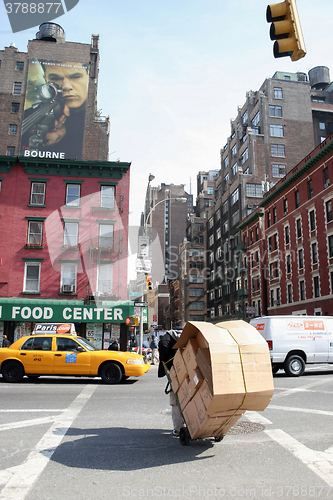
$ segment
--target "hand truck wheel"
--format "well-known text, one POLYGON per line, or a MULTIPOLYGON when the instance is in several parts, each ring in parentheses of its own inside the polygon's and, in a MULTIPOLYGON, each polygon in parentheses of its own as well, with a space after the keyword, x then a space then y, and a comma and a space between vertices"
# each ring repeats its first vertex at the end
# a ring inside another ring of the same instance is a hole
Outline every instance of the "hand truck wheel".
POLYGON ((180 430, 179 436, 180 442, 183 445, 188 445, 191 439, 190 436, 188 429, 186 427, 182 427, 180 430))

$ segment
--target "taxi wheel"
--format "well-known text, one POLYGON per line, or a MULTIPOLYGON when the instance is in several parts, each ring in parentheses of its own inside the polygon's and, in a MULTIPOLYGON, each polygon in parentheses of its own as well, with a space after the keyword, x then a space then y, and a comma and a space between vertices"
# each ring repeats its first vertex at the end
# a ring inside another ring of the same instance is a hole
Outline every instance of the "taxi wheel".
POLYGON ((2 370, 2 374, 5 381, 5 382, 10 383, 14 383, 19 382, 23 379, 24 373, 23 367, 20 363, 13 361, 6 363, 2 370))
POLYGON ((101 377, 103 382, 107 384, 118 384, 122 380, 123 374, 121 369, 120 366, 115 363, 111 362, 106 364, 101 368, 100 375, 101 377))

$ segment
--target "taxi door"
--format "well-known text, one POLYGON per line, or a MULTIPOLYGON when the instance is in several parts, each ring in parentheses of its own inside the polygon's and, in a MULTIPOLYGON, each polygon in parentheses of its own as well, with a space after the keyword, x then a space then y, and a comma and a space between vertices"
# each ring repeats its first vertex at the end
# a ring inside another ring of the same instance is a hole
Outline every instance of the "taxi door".
POLYGON ((53 363, 54 355, 52 351, 52 337, 40 336, 32 336, 27 338, 27 339, 21 347, 18 356, 23 365, 26 374, 53 374, 53 363))
POLYGON ((86 351, 80 353, 79 349, 83 347, 74 339, 66 337, 56 337, 56 352, 54 352, 54 374, 75 375, 90 375, 90 352, 86 351))

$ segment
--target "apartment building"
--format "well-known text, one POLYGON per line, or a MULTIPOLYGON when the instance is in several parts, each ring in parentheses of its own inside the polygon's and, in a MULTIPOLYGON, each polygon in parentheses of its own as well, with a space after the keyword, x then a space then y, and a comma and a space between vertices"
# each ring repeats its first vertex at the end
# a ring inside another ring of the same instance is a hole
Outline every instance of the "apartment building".
POLYGON ((208 317, 212 320, 224 315, 245 316, 246 290, 243 285, 243 258, 241 234, 239 227, 240 222, 257 208, 265 194, 317 145, 321 143, 332 131, 333 121, 333 89, 328 68, 324 67, 310 69, 309 74, 276 72, 273 77, 265 80, 258 91, 247 91, 245 104, 238 107, 237 116, 231 122, 231 133, 221 151, 221 168, 219 176, 216 180, 214 190, 216 202, 207 213, 207 240, 208 266, 210 274, 207 284, 207 301, 208 317))
POLYGON ((243 283, 248 289, 247 305, 252 308, 254 315, 300 314, 305 315, 331 315, 333 304, 333 215, 332 206, 333 190, 332 186, 333 174, 333 139, 332 135, 325 139, 267 193, 256 210, 240 224, 244 248, 244 261, 247 265, 243 283))

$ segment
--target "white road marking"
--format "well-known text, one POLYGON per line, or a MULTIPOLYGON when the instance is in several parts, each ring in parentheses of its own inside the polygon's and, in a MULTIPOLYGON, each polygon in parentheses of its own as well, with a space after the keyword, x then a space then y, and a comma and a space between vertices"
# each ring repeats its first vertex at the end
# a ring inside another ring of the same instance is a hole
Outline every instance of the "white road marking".
POLYGON ((274 399, 287 396, 292 395, 295 393, 305 391, 315 386, 317 386, 323 384, 332 380, 331 378, 321 378, 321 379, 298 387, 292 388, 287 389, 282 392, 276 393, 274 395, 274 399))
POLYGON ((55 416, 50 416, 48 417, 38 418, 31 420, 27 420, 5 424, 0 425, 0 431, 10 430, 25 427, 43 424, 53 422, 55 421, 57 417, 55 416))
POLYGON ((59 412, 63 412, 63 409, 10 409, 4 410, 6 409, 1 410, 0 408, 0 413, 27 413, 31 412, 36 413, 41 412, 48 413, 59 412))
POLYGON ((63 411, 61 415, 56 418, 54 423, 37 444, 23 463, 19 465, 0 472, 0 485, 4 485, 0 495, 0 499, 5 500, 24 500, 29 491, 45 468, 56 449, 60 444, 64 436, 97 387, 97 386, 90 385, 85 387, 68 408, 63 411))
POLYGON ((322 415, 333 416, 333 412, 331 411, 320 410, 292 407, 273 405, 270 404, 268 408, 278 410, 288 411, 295 412, 299 412, 317 414, 322 415))
POLYGON ((263 431, 272 439, 290 452, 305 464, 310 469, 329 485, 333 487, 333 451, 331 447, 324 452, 320 452, 310 449, 280 429, 267 430, 263 431))
POLYGON ((265 425, 269 425, 273 423, 267 419, 264 417, 259 413, 255 411, 246 411, 245 415, 244 415, 250 422, 255 423, 259 423, 265 425))

